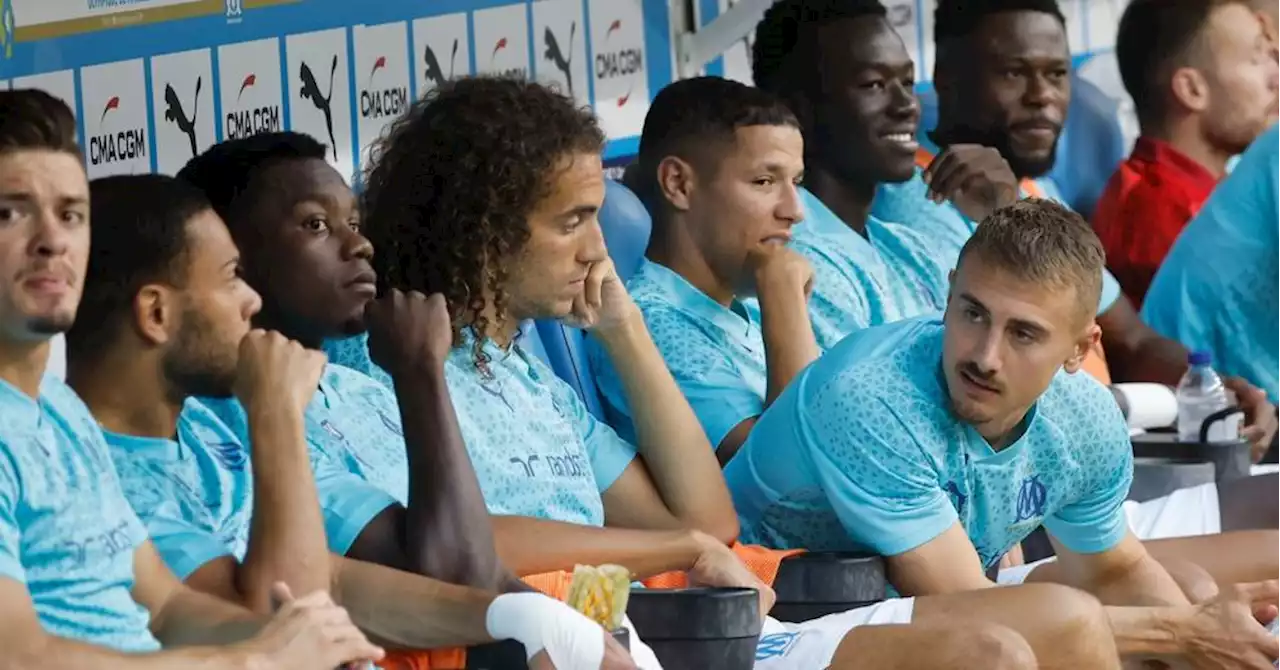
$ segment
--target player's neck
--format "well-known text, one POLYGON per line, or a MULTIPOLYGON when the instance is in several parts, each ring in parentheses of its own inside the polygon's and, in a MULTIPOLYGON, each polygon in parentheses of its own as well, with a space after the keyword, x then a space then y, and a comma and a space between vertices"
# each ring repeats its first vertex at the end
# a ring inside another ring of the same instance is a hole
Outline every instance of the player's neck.
POLYGON ((850 228, 863 237, 867 237, 866 224, 877 186, 874 182, 860 183, 850 179, 841 179, 832 172, 818 166, 808 171, 806 178, 806 188, 850 228))
POLYGON ((1230 158, 1230 152, 1215 145, 1201 130, 1195 117, 1162 124, 1153 124, 1143 127, 1143 137, 1162 141, 1184 156, 1205 168, 1216 178, 1220 178, 1226 174, 1226 165, 1230 158))
POLYGON ((1006 417, 990 421, 974 427, 994 451, 999 452, 1017 442, 1025 432, 1031 410, 1027 408, 1020 412, 1012 413, 1006 417))
POLYGON ((678 220, 672 220, 655 227, 646 254, 647 259, 664 267, 679 275, 695 288, 723 306, 728 307, 736 296, 733 283, 718 277, 687 232, 690 228, 678 220))
POLYGON ((140 354, 114 352, 94 362, 76 361, 68 366, 68 382, 89 408, 95 419, 105 430, 119 434, 139 437, 170 438, 175 434, 177 423, 185 398, 173 393, 170 386, 163 379, 158 362, 153 363, 140 354))
POLYGON ((288 338, 296 341, 305 347, 312 350, 321 350, 325 337, 305 332, 305 328, 298 326, 295 321, 276 313, 272 310, 265 307, 252 319, 253 327, 270 331, 276 331, 288 338))
POLYGON ((48 340, 32 342, 24 341, 0 340, 0 379, 2 379, 33 399, 38 397, 40 385, 46 370, 50 351, 50 344, 48 340))
POLYGON ((507 350, 515 340, 520 330, 520 323, 526 318, 534 318, 521 316, 509 302, 505 314, 500 314, 496 306, 496 302, 487 290, 485 296, 485 305, 480 315, 484 320, 485 326, 482 333, 476 326, 475 319, 471 318, 469 308, 463 321, 464 325, 471 327, 476 337, 488 339, 501 349, 507 350))

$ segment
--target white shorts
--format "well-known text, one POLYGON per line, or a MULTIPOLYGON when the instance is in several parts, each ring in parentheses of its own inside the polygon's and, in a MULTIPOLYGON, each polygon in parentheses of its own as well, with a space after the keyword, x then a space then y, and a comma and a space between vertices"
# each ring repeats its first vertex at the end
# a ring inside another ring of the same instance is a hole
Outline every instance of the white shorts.
POLYGON ((1211 483, 1175 491, 1167 496, 1140 503, 1128 502, 1124 504, 1130 528, 1139 539, 1148 540, 1199 536, 1221 533, 1221 523, 1217 485, 1211 483))
MULTIPOLYGON (((1221 533, 1221 523, 1217 487, 1215 483, 1178 490, 1169 495, 1141 503, 1127 501, 1123 504, 1130 530, 1141 540, 1150 540, 1211 535, 1221 533)), ((1051 557, 1001 571, 996 582, 1000 585, 1014 585, 1023 583, 1033 569, 1057 558, 1051 557)))
POLYGON ((784 623, 770 617, 765 620, 758 645, 754 669, 759 670, 819 670, 828 666, 837 649, 847 634, 856 627, 911 623, 915 598, 898 598, 857 609, 830 615, 802 623, 784 623))

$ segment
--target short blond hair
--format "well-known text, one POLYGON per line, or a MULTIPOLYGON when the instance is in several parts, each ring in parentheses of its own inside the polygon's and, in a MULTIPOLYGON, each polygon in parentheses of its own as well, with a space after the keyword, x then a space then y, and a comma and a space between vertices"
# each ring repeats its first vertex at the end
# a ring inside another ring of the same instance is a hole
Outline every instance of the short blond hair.
POLYGON ((961 266, 968 257, 976 257, 987 265, 992 265, 1020 280, 1057 290, 1070 289, 1074 291, 1079 305, 1091 317, 1095 314, 1100 300, 1105 257, 1101 243, 1088 223, 1077 213, 1054 201, 1036 198, 1028 198, 996 210, 980 223, 961 251, 957 265, 961 266))

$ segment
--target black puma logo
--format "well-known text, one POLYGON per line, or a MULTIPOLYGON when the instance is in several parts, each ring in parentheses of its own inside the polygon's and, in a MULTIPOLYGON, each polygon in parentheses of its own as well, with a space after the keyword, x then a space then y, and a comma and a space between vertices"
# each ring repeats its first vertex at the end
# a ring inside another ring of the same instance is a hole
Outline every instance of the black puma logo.
POLYGON ((199 154, 195 125, 198 115, 198 102, 202 84, 202 77, 198 77, 196 82, 192 117, 188 120, 178 95, 171 85, 166 83, 164 95, 167 106, 164 117, 168 121, 175 124, 181 132, 187 135, 193 157, 199 154))
POLYGON ((300 95, 305 99, 309 99, 324 116, 335 161, 338 160, 338 151, 334 133, 331 105, 334 79, 338 65, 338 56, 334 55, 332 62, 328 95, 322 94, 312 71, 304 61, 301 65, 300 74, 302 85, 300 95))
POLYGON ((453 78, 457 52, 459 48, 459 40, 455 38, 452 45, 450 64, 449 76, 446 78, 438 60, 433 50, 429 44, 425 47, 424 53, 425 75, 426 79, 436 86, 441 86, 449 79, 453 78))
POLYGON ((576 20, 571 25, 570 36, 568 44, 568 57, 564 56, 566 52, 562 50, 551 28, 547 27, 544 34, 545 47, 544 58, 551 61, 555 67, 563 73, 566 79, 569 96, 573 97, 573 83, 570 67, 571 63, 573 42, 576 31, 576 20))

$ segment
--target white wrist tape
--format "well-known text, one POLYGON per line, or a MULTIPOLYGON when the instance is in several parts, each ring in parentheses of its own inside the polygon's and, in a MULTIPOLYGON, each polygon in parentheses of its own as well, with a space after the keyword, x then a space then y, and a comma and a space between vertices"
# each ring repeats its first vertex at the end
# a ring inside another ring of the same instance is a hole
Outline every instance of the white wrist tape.
POLYGON ((557 670, 599 670, 604 658, 605 632, 600 626, 561 602, 536 593, 510 593, 498 596, 491 604, 486 615, 486 628, 489 635, 497 640, 513 639, 524 645, 529 659, 545 649, 557 670))

